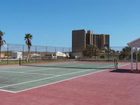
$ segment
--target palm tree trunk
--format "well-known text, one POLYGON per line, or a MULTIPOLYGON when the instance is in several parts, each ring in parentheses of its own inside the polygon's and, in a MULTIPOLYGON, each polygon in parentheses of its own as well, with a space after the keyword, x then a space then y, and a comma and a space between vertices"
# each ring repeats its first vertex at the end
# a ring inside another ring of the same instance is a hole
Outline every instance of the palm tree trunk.
POLYGON ((28 46, 28 53, 27 58, 27 62, 29 62, 30 56, 30 46, 28 46))
POLYGON ((0 47, 0 63, 1 61, 1 45, 0 47))

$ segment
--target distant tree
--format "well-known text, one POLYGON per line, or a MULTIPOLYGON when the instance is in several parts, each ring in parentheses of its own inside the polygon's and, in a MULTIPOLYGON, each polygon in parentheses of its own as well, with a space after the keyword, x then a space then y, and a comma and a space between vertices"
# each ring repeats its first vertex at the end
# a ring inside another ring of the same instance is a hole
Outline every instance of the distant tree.
POLYGON ((4 38, 1 37, 3 37, 5 33, 1 31, 0 32, 0 61, 1 59, 1 50, 2 46, 6 43, 6 41, 2 39, 4 38))
POLYGON ((88 57, 97 56, 99 53, 99 49, 94 45, 87 45, 87 46, 83 51, 83 55, 88 57))
POLYGON ((126 60, 130 59, 131 55, 131 47, 127 46, 123 48, 121 52, 120 50, 120 54, 119 57, 121 60, 125 59, 126 60))
POLYGON ((25 38, 25 42, 28 48, 28 53, 26 61, 27 60, 28 63, 29 61, 30 55, 30 51, 32 44, 32 42, 31 41, 33 36, 31 35, 33 34, 28 33, 24 35, 26 36, 23 38, 25 38))
POLYGON ((140 50, 138 53, 138 61, 140 61, 140 50))
POLYGON ((105 60, 107 56, 108 60, 109 60, 109 53, 111 49, 108 48, 110 47, 106 44, 100 49, 102 53, 102 57, 101 55, 102 59, 104 55, 105 60))

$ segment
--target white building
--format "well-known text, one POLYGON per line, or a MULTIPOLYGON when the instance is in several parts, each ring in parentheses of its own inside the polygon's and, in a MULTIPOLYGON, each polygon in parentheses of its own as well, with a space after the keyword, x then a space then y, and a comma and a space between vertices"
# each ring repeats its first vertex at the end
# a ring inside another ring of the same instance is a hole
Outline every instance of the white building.
POLYGON ((69 59, 69 54, 68 53, 58 52, 60 51, 56 52, 55 54, 52 54, 52 58, 55 59, 60 58, 64 58, 68 57, 69 59))
POLYGON ((15 59, 22 59, 23 58, 22 54, 23 56, 22 52, 12 52, 12 58, 15 59))

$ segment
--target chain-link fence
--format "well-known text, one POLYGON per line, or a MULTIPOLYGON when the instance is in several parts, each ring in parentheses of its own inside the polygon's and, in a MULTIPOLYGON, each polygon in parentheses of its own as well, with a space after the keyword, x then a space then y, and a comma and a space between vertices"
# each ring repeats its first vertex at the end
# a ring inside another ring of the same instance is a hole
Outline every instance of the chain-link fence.
MULTIPOLYGON (((104 60, 105 61, 114 61, 112 60, 117 59, 119 61, 127 62, 131 61, 131 48, 127 46, 124 46, 120 47, 113 47, 101 49, 96 48, 92 47, 84 49, 83 52, 78 53, 76 52, 72 54, 81 60, 89 60, 100 61, 104 60)), ((138 59, 140 62, 140 50, 138 53, 138 59)), ((136 55, 134 52, 134 60, 136 59, 136 55)))
MULTIPOLYGON (((107 61, 112 61, 115 59, 119 60, 117 61, 130 62, 131 60, 131 48, 127 46, 116 47, 112 47, 103 49, 93 48, 87 48, 82 50, 84 51, 80 52, 72 52, 71 48, 63 47, 59 47, 41 46, 31 46, 30 52, 28 52, 28 47, 25 45, 12 44, 8 44, 1 47, 0 58, 0 64, 10 64, 14 63, 18 64, 19 63, 19 59, 25 62, 29 54, 30 56, 30 62, 31 62, 50 61, 58 59, 76 58, 83 59, 98 61, 102 60, 107 61)), ((140 61, 140 51, 138 51, 138 61, 140 61)), ((136 56, 135 52, 133 56, 134 58, 134 62, 136 58, 136 56)))
POLYGON ((30 54, 30 61, 32 62, 36 62, 42 60, 42 61, 45 60, 49 60, 56 59, 56 57, 65 57, 65 59, 68 55, 69 57, 69 52, 71 52, 71 48, 63 47, 58 47, 42 46, 31 46, 30 51, 29 53, 28 49, 29 50, 27 46, 26 45, 12 44, 7 44, 3 46, 1 46, 0 57, 0 64, 12 64, 19 63, 19 59, 23 61, 25 61, 27 58, 28 54, 30 54))

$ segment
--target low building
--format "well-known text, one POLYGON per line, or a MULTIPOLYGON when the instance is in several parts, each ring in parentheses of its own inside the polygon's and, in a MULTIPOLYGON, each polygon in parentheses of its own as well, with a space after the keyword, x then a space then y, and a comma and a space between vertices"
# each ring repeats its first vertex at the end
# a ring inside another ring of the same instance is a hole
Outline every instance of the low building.
POLYGON ((1 53, 0 58, 3 58, 1 59, 5 58, 5 53, 1 53))
POLYGON ((23 57, 23 56, 22 52, 12 52, 11 58, 14 59, 22 59, 23 57))

